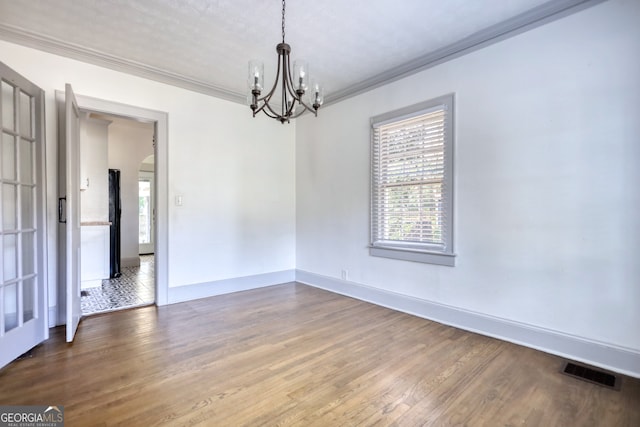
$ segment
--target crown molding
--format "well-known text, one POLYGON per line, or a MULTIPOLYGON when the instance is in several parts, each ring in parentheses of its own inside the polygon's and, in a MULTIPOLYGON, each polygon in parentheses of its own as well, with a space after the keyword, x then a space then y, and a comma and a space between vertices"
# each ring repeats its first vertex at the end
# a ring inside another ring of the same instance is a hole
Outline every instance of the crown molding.
MULTIPOLYGON (((362 81, 345 89, 326 95, 325 105, 330 105, 411 75, 472 52, 529 30, 603 2, 607 0, 551 0, 539 6, 505 21, 475 33, 457 42, 419 57, 413 60, 362 81)), ((0 23, 0 39, 73 59, 141 77, 238 103, 246 103, 245 94, 240 93, 201 81, 134 61, 128 60, 54 38, 27 31, 11 25, 0 23)))
POLYGON ((607 0, 551 0, 526 12, 473 34, 459 41, 429 53, 360 82, 352 86, 325 96, 325 105, 333 104, 346 99, 411 75, 472 52, 574 13, 603 2, 607 0))
POLYGON ((8 24, 0 23, 0 39, 65 57, 152 80, 238 103, 246 103, 245 95, 195 79, 134 61, 128 60, 115 56, 50 37, 34 33, 8 24))

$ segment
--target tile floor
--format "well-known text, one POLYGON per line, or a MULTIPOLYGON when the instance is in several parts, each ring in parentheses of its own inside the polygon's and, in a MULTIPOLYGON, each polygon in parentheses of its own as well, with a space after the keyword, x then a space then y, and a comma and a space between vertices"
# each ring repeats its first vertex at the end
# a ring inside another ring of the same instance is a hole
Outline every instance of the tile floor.
POLYGON ((130 267, 122 269, 122 274, 119 278, 102 280, 102 285, 98 287, 88 288, 82 291, 81 302, 82 314, 87 315, 105 312, 152 304, 155 296, 154 279, 154 255, 145 255, 140 256, 141 262, 139 267, 130 267))

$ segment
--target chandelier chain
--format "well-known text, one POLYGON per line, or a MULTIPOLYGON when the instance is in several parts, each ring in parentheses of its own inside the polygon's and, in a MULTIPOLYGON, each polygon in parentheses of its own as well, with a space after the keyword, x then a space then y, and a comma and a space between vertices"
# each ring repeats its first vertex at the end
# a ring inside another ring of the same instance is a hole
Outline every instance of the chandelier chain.
POLYGON ((285 43, 285 0, 283 0, 282 3, 282 42, 285 43))

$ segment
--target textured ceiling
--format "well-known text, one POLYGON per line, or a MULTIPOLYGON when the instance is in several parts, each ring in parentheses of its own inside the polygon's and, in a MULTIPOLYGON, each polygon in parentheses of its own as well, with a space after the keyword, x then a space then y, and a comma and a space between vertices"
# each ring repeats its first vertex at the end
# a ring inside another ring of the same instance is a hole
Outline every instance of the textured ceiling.
MULTIPOLYGON (((197 90, 237 101, 245 99, 247 63, 250 58, 264 60, 267 85, 275 76, 276 53, 275 46, 281 39, 281 1, 273 0, 0 0, 0 38, 197 90)), ((286 41, 292 46, 292 59, 303 58, 309 62, 311 75, 323 83, 329 101, 345 97, 399 76, 413 72, 484 42, 491 41, 597 2, 589 0, 289 0, 286 10, 286 41)))

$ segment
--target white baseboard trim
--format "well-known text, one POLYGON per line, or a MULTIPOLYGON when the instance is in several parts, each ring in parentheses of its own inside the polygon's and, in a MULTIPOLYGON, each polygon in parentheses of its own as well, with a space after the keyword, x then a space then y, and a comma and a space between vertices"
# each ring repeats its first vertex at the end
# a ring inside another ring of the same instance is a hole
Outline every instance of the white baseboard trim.
POLYGON ((572 360, 581 362, 640 379, 640 351, 591 340, 560 332, 483 314, 387 291, 353 282, 346 281, 301 270, 296 270, 295 278, 298 282, 344 295, 469 331, 532 348, 572 360))
POLYGON ((48 327, 51 328, 58 326, 57 319, 58 315, 57 317, 58 310, 57 305, 52 306, 48 307, 48 327))
POLYGON ((169 288, 168 291, 168 303, 170 304, 187 301, 246 290, 275 285, 295 281, 295 269, 287 270, 221 280, 169 288))
POLYGON ((104 279, 97 279, 93 280, 85 280, 81 282, 81 290, 83 290, 91 288, 100 287, 102 284, 102 280, 104 279))

